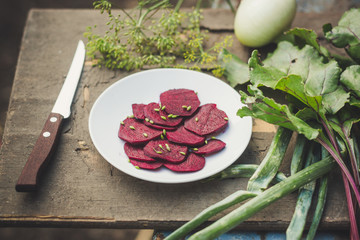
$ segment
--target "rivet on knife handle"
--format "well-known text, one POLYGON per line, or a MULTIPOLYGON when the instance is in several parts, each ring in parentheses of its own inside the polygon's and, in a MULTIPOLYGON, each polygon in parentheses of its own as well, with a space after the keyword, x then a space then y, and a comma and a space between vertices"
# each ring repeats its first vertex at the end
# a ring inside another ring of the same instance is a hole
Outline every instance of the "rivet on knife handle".
POLYGON ((40 135, 37 140, 33 149, 24 167, 16 185, 16 190, 21 192, 26 191, 33 191, 37 189, 38 177, 41 173, 41 171, 46 165, 53 152, 55 146, 61 131, 60 130, 63 120, 63 116, 57 113, 50 113, 50 114, 44 126, 40 135))

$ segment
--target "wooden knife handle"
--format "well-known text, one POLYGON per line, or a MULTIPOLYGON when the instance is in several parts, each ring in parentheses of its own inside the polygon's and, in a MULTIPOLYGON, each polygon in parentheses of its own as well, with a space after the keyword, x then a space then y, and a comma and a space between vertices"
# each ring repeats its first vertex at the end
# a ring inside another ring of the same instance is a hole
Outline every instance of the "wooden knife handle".
POLYGON ((34 191, 37 189, 38 179, 42 171, 45 167, 53 152, 59 135, 60 135, 60 130, 63 120, 63 115, 56 113, 50 113, 50 114, 45 124, 25 165, 19 178, 15 188, 19 192, 25 192, 34 191))

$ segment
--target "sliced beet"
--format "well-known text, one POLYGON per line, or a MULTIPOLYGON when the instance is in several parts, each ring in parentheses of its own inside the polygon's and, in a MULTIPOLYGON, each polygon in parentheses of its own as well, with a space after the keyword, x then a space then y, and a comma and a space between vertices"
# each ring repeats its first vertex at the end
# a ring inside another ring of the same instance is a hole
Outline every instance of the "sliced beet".
POLYGON ((197 109, 200 105, 200 103, 199 99, 197 95, 193 90, 185 89, 172 89, 162 93, 160 96, 160 101, 162 105, 166 107, 165 111, 172 114, 182 116, 191 116, 197 109))
POLYGON ((144 104, 136 103, 132 104, 133 117, 128 117, 122 122, 118 131, 119 138, 125 141, 124 150, 131 163, 137 168, 153 170, 165 166, 172 171, 181 172, 192 172, 200 170, 205 166, 205 156, 222 150, 227 145, 219 139, 212 139, 207 142, 205 140, 208 135, 213 136, 226 128, 228 124, 228 118, 225 112, 217 108, 216 104, 211 103, 200 106, 200 101, 196 93, 192 89, 182 89, 172 89, 161 93, 159 103, 155 102, 148 104, 144 104), (189 151, 190 147, 194 150, 189 151))
POLYGON ((158 103, 152 102, 147 105, 144 109, 144 113, 145 117, 149 120, 150 123, 154 123, 160 125, 173 127, 178 125, 182 122, 182 118, 180 117, 172 118, 174 117, 169 117, 168 113, 161 109, 160 105, 158 103))
POLYGON ((144 110, 144 106, 145 108, 146 104, 132 104, 132 110, 135 118, 138 119, 143 120, 145 119, 144 110))
POLYGON ((125 143, 124 145, 124 149, 125 153, 129 158, 134 160, 149 161, 156 161, 155 159, 150 157, 146 155, 145 154, 142 146, 136 146, 132 145, 129 143, 125 143))
POLYGON ((142 169, 147 169, 152 170, 160 168, 163 164, 162 162, 156 161, 151 162, 147 161, 142 161, 131 159, 130 158, 130 163, 134 165, 136 167, 138 167, 142 169))
POLYGON ((193 116, 185 121, 184 126, 186 129, 195 133, 202 136, 212 134, 226 127, 228 123, 228 118, 225 112, 217 108, 216 104, 205 104, 199 108, 199 111, 193 116))
POLYGON ((167 132, 166 135, 167 139, 172 142, 185 145, 193 146, 197 146, 203 144, 205 140, 205 137, 197 135, 185 129, 184 126, 180 126, 176 131, 171 132, 167 132))
POLYGON ((144 123, 145 125, 153 128, 162 130, 164 129, 170 131, 176 130, 177 129, 176 125, 175 127, 168 126, 165 126, 153 123, 151 123, 148 121, 144 121, 144 123))
POLYGON ((145 154, 151 157, 156 158, 162 159, 167 161, 176 163, 181 162, 184 160, 187 154, 187 147, 172 143, 166 140, 151 140, 144 148, 144 150, 145 154))
POLYGON ((193 153, 190 153, 186 159, 186 160, 178 164, 172 163, 164 163, 164 166, 173 171, 180 172, 192 172, 200 170, 205 166, 205 158, 201 156, 197 155, 193 153))
POLYGON ((204 145, 196 150, 194 150, 194 153, 204 155, 208 155, 221 151, 224 147, 225 149, 226 144, 222 141, 218 139, 213 139, 206 142, 208 143, 204 145))
POLYGON ((126 118, 120 125, 120 127, 118 133, 118 137, 123 140, 132 144, 142 144, 146 143, 151 140, 160 136, 162 132, 162 131, 154 129, 144 125, 142 122, 137 120, 133 118, 126 118))

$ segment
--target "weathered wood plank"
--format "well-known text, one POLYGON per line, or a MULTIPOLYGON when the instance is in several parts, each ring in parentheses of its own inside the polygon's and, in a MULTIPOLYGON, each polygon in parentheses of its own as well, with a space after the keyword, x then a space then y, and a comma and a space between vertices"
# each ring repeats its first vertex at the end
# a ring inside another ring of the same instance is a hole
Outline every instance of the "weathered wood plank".
MULTIPOLYGON (((110 85, 130 73, 126 72, 94 68, 86 64, 73 106, 73 114, 67 122, 54 158, 42 179, 39 191, 35 193, 17 193, 14 188, 19 175, 61 87, 71 61, 78 39, 83 39, 82 34, 87 27, 104 22, 104 17, 90 10, 35 10, 30 12, 22 43, 5 130, 0 156, 0 226, 44 226, 145 228, 172 229, 189 220, 198 212, 237 190, 246 188, 246 179, 233 179, 209 183, 199 182, 172 185, 151 183, 130 177, 111 166, 98 154, 91 141, 88 131, 88 116, 95 99, 110 85)), ((297 194, 292 194, 254 216, 238 228, 245 229, 285 229, 290 220, 297 194)), ((328 203, 321 227, 325 229, 343 229, 348 226, 347 210, 341 183, 336 173, 331 178, 328 203)), ((256 122, 252 139, 249 146, 238 162, 259 163, 265 154, 275 128, 268 129, 262 122, 256 122)), ((245 62, 248 57, 249 50, 234 41, 233 49, 245 62)), ((228 33, 230 20, 226 20, 223 33, 228 33)), ((311 21, 306 24, 298 17, 295 22, 310 26, 311 21)), ((210 17, 214 18, 214 12, 209 12, 205 21, 210 17)), ((328 18, 335 19, 334 14, 328 18)), ((217 219, 220 215, 211 220, 217 219)))

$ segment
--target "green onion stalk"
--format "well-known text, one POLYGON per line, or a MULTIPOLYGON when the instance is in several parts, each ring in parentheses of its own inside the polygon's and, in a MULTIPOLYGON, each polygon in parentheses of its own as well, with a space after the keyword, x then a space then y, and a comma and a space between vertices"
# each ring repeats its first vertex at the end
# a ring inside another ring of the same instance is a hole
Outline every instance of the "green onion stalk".
POLYGON ((298 189, 308 183, 322 176, 330 171, 336 165, 332 157, 327 157, 318 162, 311 165, 298 172, 254 197, 239 207, 207 227, 201 230, 190 237, 189 240, 199 240, 203 239, 205 240, 214 239, 224 233, 231 230, 244 221, 277 200, 298 189))
MULTIPOLYGON (((306 184, 300 188, 296 205, 295 210, 290 223, 286 231, 287 240, 288 239, 300 240, 303 234, 303 230, 304 230, 308 213, 312 203, 312 199, 315 192, 316 184, 316 179, 306 184)), ((305 166, 306 167, 320 160, 321 154, 319 145, 315 142, 311 142, 310 148, 306 157, 305 166)))

